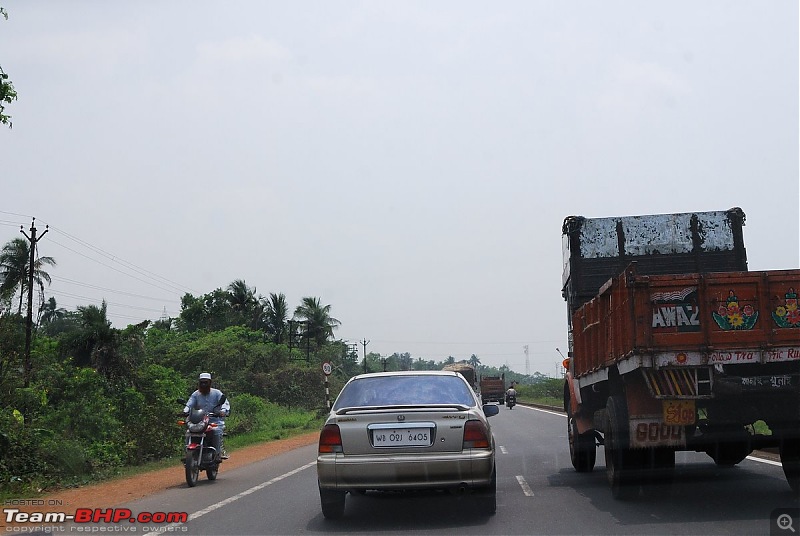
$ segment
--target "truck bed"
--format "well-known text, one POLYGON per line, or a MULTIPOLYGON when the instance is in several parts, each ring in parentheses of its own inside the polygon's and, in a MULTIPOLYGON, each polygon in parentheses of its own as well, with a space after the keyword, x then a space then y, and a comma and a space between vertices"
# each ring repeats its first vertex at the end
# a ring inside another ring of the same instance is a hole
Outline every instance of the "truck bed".
POLYGON ((640 367, 761 364, 765 363, 800 362, 800 311, 796 294, 800 288, 800 270, 664 275, 638 275, 634 264, 604 285, 597 296, 577 310, 572 318, 575 378, 595 376, 598 381, 605 378, 604 370, 611 366, 622 367, 621 373, 640 367))

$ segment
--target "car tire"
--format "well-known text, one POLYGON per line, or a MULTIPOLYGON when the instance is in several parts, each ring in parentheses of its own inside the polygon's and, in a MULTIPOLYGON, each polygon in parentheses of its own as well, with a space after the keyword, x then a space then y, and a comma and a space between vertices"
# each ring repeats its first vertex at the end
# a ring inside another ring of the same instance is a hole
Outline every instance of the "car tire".
POLYGON ((326 519, 338 519, 342 517, 344 513, 346 498, 346 492, 342 491, 325 489, 319 488, 321 507, 323 515, 326 519))
POLYGON ((496 469, 494 469, 492 473, 491 481, 488 487, 477 490, 474 497, 476 501, 476 510, 483 515, 494 515, 497 509, 496 492, 497 488, 496 469))

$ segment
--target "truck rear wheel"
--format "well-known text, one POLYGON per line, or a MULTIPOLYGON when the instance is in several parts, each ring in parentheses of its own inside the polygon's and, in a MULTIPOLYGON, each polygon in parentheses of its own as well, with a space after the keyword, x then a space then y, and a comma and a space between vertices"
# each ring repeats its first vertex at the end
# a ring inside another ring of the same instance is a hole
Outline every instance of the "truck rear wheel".
POLYGON ((780 457, 784 473, 791 488, 796 493, 800 492, 800 438, 794 437, 790 438, 785 438, 781 441, 780 448, 780 457))
POLYGON ((595 466, 596 460, 596 453, 595 438, 593 432, 578 434, 577 425, 575 419, 572 415, 570 409, 568 409, 568 421, 567 421, 570 456, 572 464, 577 472, 591 472, 595 466))
POLYGON ((624 499, 632 497, 638 493, 638 484, 639 476, 643 463, 643 452, 629 448, 628 421, 627 405, 624 396, 615 395, 608 398, 606 409, 604 446, 607 478, 611 488, 612 496, 616 499, 624 499))
POLYGON ((723 442, 715 443, 707 452, 712 458, 718 466, 727 467, 732 467, 744 460, 750 454, 752 450, 747 442, 743 441, 735 441, 733 442, 723 442))

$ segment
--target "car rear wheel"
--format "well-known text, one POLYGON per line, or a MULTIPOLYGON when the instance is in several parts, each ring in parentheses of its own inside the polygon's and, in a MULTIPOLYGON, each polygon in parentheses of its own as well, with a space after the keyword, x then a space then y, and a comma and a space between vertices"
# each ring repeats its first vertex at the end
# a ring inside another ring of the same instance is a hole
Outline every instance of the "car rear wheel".
POLYGON ((319 488, 321 507, 323 514, 326 519, 338 519, 342 517, 344 513, 346 497, 346 491, 330 490, 319 488))
POLYGON ((480 489, 475 491, 476 507, 477 511, 484 515, 495 515, 497 506, 496 497, 496 468, 492 473, 491 481, 488 487, 480 489))

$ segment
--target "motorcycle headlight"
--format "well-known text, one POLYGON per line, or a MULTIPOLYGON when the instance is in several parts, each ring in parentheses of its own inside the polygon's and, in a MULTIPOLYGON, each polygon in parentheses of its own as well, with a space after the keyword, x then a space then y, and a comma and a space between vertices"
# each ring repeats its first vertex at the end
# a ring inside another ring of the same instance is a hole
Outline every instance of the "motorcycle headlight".
POLYGON ((198 433, 204 431, 205 427, 205 423, 203 422, 199 422, 201 423, 193 423, 189 424, 188 429, 190 432, 194 433, 198 433))

